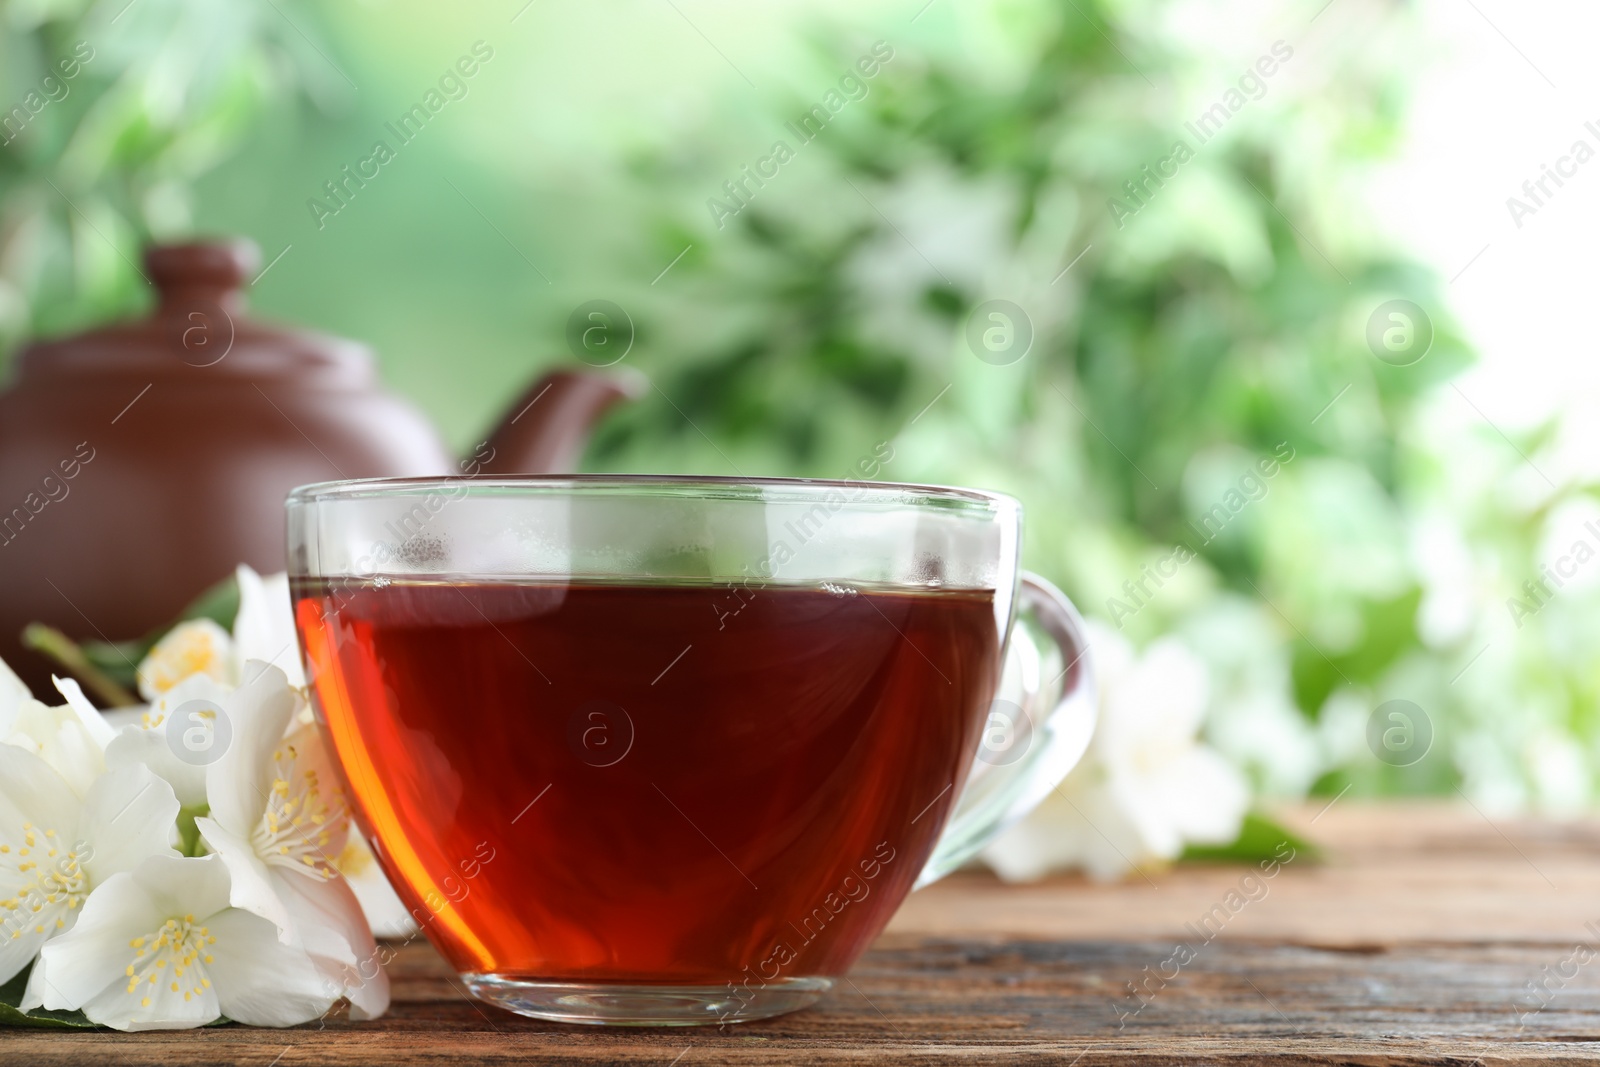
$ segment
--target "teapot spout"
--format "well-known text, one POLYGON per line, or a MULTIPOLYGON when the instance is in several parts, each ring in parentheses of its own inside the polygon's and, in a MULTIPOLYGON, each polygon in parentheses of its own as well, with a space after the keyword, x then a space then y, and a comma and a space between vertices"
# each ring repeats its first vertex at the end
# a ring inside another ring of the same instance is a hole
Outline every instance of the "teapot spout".
POLYGON ((478 472, 498 475, 560 473, 570 472, 577 465, 593 424, 617 402, 642 396, 647 384, 643 375, 635 371, 598 372, 582 370, 557 370, 543 376, 514 402, 487 440, 488 455, 477 459, 478 472))

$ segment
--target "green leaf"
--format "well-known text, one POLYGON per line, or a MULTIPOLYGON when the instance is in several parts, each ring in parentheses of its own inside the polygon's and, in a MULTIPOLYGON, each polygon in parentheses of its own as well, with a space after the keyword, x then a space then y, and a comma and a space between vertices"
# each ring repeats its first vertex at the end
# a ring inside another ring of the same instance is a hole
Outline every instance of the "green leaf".
POLYGON ((54 1011, 39 1009, 25 1013, 19 1008, 32 967, 31 963, 11 980, 0 987, 0 1026, 69 1029, 96 1028, 80 1011, 54 1011))
POLYGON ((1313 843, 1291 832, 1278 823, 1258 813, 1248 813, 1243 822, 1238 836, 1231 844, 1220 846, 1206 846, 1192 845, 1186 848, 1180 857, 1181 861, 1228 863, 1251 863, 1269 859, 1281 859, 1280 850, 1286 845, 1294 850, 1297 858, 1315 861, 1321 859, 1321 849, 1313 843))
POLYGON ((209 618, 225 629, 231 630, 238 611, 240 598, 235 576, 231 574, 206 590, 187 606, 178 621, 188 621, 204 617, 209 618))

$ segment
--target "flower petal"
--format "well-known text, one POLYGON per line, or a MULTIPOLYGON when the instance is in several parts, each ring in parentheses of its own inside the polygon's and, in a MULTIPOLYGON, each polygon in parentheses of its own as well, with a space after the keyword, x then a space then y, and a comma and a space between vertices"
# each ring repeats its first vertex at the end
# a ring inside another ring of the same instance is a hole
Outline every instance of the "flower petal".
POLYGON ((161 920, 178 915, 193 914, 202 920, 215 913, 229 908, 230 876, 226 866, 218 856, 209 856, 198 858, 157 856, 146 859, 132 874, 161 914, 161 920))
POLYGON ((30 973, 22 998, 18 1005, 21 1011, 28 1012, 43 1006, 43 997, 45 968, 42 960, 38 960, 30 973))
POLYGON ((340 878, 326 881, 306 877, 291 869, 269 868, 272 887, 291 916, 294 941, 312 955, 342 966, 358 963, 358 949, 363 943, 372 941, 370 931, 347 885, 340 878), (349 895, 350 905, 343 899, 345 894, 349 895))
POLYGON ((344 849, 351 827, 350 813, 339 773, 334 767, 320 729, 313 722, 296 727, 283 742, 294 757, 294 773, 300 778, 291 788, 291 794, 303 794, 300 811, 309 816, 315 811, 317 836, 307 842, 315 844, 314 854, 316 859, 332 865, 344 849))
POLYGON ((205 767, 180 760, 168 743, 164 722, 156 727, 125 726, 108 745, 105 756, 108 768, 144 765, 168 783, 181 805, 195 808, 206 802, 206 786, 205 767))
POLYGON ((76 913, 69 914, 65 901, 56 896, 50 879, 56 872, 54 864, 70 862, 71 856, 59 857, 59 851, 73 847, 69 839, 78 827, 81 805, 70 786, 40 757, 16 745, 0 744, 0 851, 0 900, 6 903, 0 910, 0 982, 9 981, 34 958, 42 944, 67 926, 76 913))
POLYGON ((93 850, 85 865, 93 885, 98 885, 113 874, 130 871, 151 855, 178 856, 172 845, 180 805, 170 785, 143 764, 133 764, 106 771, 89 790, 78 826, 78 836, 93 850))
POLYGON ((61 930, 54 925, 59 918, 65 924, 68 918, 65 907, 47 907, 36 915, 23 916, 9 914, 0 930, 0 983, 9 981, 24 969, 37 955, 44 944, 61 930))
POLYGON ((242 563, 235 572, 241 600, 233 629, 237 657, 241 665, 248 660, 260 660, 284 670, 289 685, 300 689, 306 685, 297 639, 287 573, 261 576, 242 563))
POLYGON ((321 972, 336 984, 351 1003, 351 1017, 358 1020, 376 1018, 386 1012, 390 997, 388 976, 380 964, 378 949, 355 893, 342 876, 320 881, 295 872, 275 872, 275 884, 294 918, 296 929, 321 972))
POLYGON ((416 923, 388 880, 365 838, 353 828, 347 838, 346 845, 335 860, 335 866, 349 883, 357 898, 375 936, 386 938, 408 938, 419 932, 416 923))
POLYGON ((131 873, 116 874, 95 888, 80 910, 78 920, 73 929, 48 941, 40 955, 40 965, 45 968, 41 1004, 51 1010, 77 1010, 111 985, 121 989, 129 954, 128 942, 160 925, 167 916, 147 888, 131 873))
POLYGON ((1159 793, 1165 793, 1173 824, 1186 843, 1224 845, 1235 840, 1250 805, 1249 785, 1241 772, 1209 746, 1196 745, 1168 767, 1159 786, 1159 793))
POLYGON ((251 660, 246 683, 229 695, 223 705, 231 738, 225 751, 206 768, 206 792, 213 820, 232 835, 248 839, 262 819, 271 786, 272 752, 281 744, 294 711, 295 695, 281 670, 251 660))
POLYGON ((54 685, 92 738, 102 750, 116 734, 116 729, 107 721, 102 713, 89 701, 76 680, 52 675, 54 685))
POLYGON ((177 684, 154 701, 142 715, 137 725, 123 726, 106 748, 107 766, 125 765, 132 762, 143 762, 169 783, 183 806, 195 807, 206 803, 204 761, 179 758, 179 751, 188 752, 181 736, 174 738, 167 736, 170 729, 183 730, 194 721, 174 714, 193 701, 204 701, 211 708, 222 709, 231 691, 228 687, 206 675, 194 675, 177 684))
POLYGON ((56 828, 63 832, 78 825, 82 804, 67 782, 39 755, 14 745, 0 745, 0 836, 12 830, 20 835, 23 823, 56 828))
POLYGON ((5 662, 0 659, 0 734, 11 733, 12 723, 23 702, 32 698, 31 691, 5 662))
MULTIPOLYGON (((201 1026, 220 1018, 221 1013, 215 988, 199 987, 197 995, 192 987, 185 989, 181 982, 159 981, 152 985, 142 983, 131 992, 117 980, 82 1006, 85 1015, 95 1023, 126 1032, 166 1029, 185 1029, 201 1026)), ((53 973, 45 978, 51 980, 53 973)))
POLYGON ((280 939, 288 942, 294 938, 293 920, 287 907, 273 886, 268 867, 256 853, 250 839, 229 832, 212 818, 203 817, 196 820, 196 825, 207 845, 227 866, 231 878, 230 905, 248 911, 273 923, 279 931, 280 939))
POLYGON ((102 745, 93 738, 74 710, 67 706, 50 707, 30 698, 23 702, 12 720, 13 730, 0 736, 0 741, 23 748, 38 755, 65 779, 77 795, 82 796, 105 767, 102 745))
POLYGON ((230 909, 209 919, 208 928, 217 941, 212 947, 214 960, 206 966, 224 1013, 230 1018, 250 1025, 282 1027, 301 1024, 325 1014, 342 993, 336 984, 323 977, 304 950, 281 942, 272 923, 240 909, 230 909))

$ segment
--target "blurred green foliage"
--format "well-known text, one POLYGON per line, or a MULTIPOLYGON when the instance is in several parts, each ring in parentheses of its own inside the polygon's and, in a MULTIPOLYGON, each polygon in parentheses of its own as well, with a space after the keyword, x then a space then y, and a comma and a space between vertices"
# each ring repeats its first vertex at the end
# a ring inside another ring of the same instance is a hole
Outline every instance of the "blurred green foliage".
POLYGON ((0 5, 4 92, 19 100, 53 58, 82 38, 97 50, 71 94, 0 151, 0 327, 10 341, 123 312, 141 299, 132 263, 141 238, 196 229, 250 233, 278 263, 256 293, 268 311, 375 343, 390 383, 419 401, 463 448, 539 367, 567 361, 566 316, 585 299, 619 302, 638 331, 629 359, 656 388, 601 429, 587 465, 612 470, 840 476, 889 440, 888 479, 981 485, 1017 494, 1028 510, 1026 561, 1139 642, 1175 632, 1211 665, 1209 736, 1263 792, 1467 792, 1499 806, 1587 801, 1600 755, 1586 593, 1558 597, 1525 628, 1507 629, 1505 599, 1537 571, 1552 520, 1590 490, 1561 478, 1541 487, 1524 465, 1548 440, 1507 442, 1489 427, 1440 413, 1469 357, 1435 279, 1369 229, 1360 206, 1360 178, 1398 143, 1414 27, 1407 4, 1368 4, 1356 30, 1318 12, 1231 7, 1225 35, 1205 5, 1129 0, 1012 0, 973 11, 954 5, 835 4, 800 21, 784 8, 496 5, 446 11, 413 1, 309 9, 283 2, 140 0, 129 6, 38 2, 0 5), (478 40, 495 52, 469 86, 341 212, 319 225, 305 205, 478 40), (1425 359, 1402 368, 1378 360, 1366 344, 1368 317, 1396 296, 1424 307, 1436 332, 1425 359), (1379 761, 1365 739, 1373 706, 1400 696, 1432 718, 1433 749, 1407 768, 1379 761), (981 361, 966 341, 969 316, 990 299, 1020 306, 1034 333, 1027 357, 1003 366, 981 361), (1262 458, 1290 454, 1214 538, 1196 530, 1262 458), (1277 66, 1203 144, 1189 126, 1271 54, 1277 66), (1182 140, 1193 154, 1138 206, 1123 189, 1182 140), (854 72, 860 86, 810 141, 790 128, 854 72), (781 142, 793 157, 738 202, 725 189, 781 142), (893 53, 869 78, 857 64, 878 42, 893 53), (1181 546, 1197 557, 1153 580, 1181 546))
POLYGON ((326 94, 325 78, 305 62, 315 49, 275 3, 240 0, 211 4, 184 0, 90 3, 83 0, 9 0, 0 6, 0 273, 0 342, 8 346, 33 333, 60 333, 132 311, 144 301, 138 251, 149 237, 186 233, 193 225, 193 182, 233 149, 266 102, 310 89, 326 94))

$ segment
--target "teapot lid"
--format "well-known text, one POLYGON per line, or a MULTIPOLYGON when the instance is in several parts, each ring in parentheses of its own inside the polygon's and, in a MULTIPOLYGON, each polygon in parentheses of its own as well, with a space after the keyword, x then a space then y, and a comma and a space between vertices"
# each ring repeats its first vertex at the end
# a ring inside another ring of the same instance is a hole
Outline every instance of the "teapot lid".
POLYGON ((158 292, 157 304, 148 317, 110 325, 67 337, 35 342, 23 348, 17 363, 19 379, 112 375, 196 374, 200 369, 210 376, 252 379, 294 379, 295 384, 319 387, 366 387, 374 381, 372 353, 363 344, 319 333, 263 323, 247 316, 244 291, 260 265, 259 249, 251 240, 235 238, 148 246, 144 253, 144 274, 158 292))

